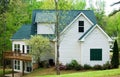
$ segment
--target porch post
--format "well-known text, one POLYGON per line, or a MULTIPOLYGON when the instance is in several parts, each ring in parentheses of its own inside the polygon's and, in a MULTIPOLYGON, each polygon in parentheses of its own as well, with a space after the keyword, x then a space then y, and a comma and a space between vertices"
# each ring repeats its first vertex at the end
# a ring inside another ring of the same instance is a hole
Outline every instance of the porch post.
POLYGON ((14 77, 14 60, 15 59, 11 60, 12 66, 12 77, 14 77))
POLYGON ((22 61, 22 77, 24 74, 24 61, 22 61))
POLYGON ((3 77, 5 77, 5 59, 4 52, 2 50, 2 54, 3 62, 3 77))

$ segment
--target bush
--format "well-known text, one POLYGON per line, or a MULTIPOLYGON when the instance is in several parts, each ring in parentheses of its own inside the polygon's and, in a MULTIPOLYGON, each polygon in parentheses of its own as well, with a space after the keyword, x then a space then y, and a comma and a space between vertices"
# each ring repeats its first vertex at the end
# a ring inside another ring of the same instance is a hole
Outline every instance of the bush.
POLYGON ((82 70, 84 68, 79 64, 77 65, 73 68, 77 71, 82 70))
POLYGON ((84 68, 75 60, 72 60, 71 63, 67 64, 66 65, 66 70, 74 70, 72 69, 76 70, 80 70, 84 68))
POLYGON ((96 65, 92 67, 94 68, 92 69, 97 70, 102 70, 102 66, 100 65, 96 65))
POLYGON ((111 68, 111 64, 109 62, 105 62, 107 63, 103 64, 103 70, 110 69, 111 68))
POLYGON ((66 70, 72 70, 73 68, 74 67, 70 64, 66 64, 66 70))
POLYGON ((92 67, 90 65, 86 64, 84 65, 84 69, 88 70, 86 69, 92 69, 92 67))

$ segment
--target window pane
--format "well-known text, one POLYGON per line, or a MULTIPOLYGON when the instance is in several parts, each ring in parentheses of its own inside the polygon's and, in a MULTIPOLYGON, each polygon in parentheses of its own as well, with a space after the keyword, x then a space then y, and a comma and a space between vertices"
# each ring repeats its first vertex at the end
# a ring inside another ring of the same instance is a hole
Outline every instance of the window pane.
POLYGON ((79 27, 78 30, 80 32, 84 32, 84 27, 79 27))
POLYGON ((20 44, 18 44, 18 49, 20 49, 20 44))
POLYGON ((16 44, 14 44, 14 50, 16 48, 16 44))
POLYGON ((102 49, 90 49, 90 60, 102 60, 102 49))
POLYGON ((79 26, 84 26, 84 21, 79 21, 79 26))
POLYGON ((25 46, 23 44, 22 49, 23 53, 25 53, 25 52, 24 49, 25 51, 25 46))

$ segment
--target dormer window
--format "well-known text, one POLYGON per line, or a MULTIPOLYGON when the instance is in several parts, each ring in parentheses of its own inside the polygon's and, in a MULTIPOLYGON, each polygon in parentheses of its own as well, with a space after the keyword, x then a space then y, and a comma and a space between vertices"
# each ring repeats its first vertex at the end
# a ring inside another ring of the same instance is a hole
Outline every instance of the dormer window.
POLYGON ((84 32, 84 21, 79 21, 78 26, 78 32, 84 32))

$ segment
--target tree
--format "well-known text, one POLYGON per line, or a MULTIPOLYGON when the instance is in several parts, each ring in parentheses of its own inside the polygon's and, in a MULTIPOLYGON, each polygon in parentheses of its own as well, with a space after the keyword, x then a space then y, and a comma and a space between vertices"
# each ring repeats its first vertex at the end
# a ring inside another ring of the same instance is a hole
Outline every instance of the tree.
POLYGON ((104 29, 105 25, 104 19, 105 15, 105 10, 104 12, 105 6, 105 1, 103 0, 99 0, 93 1, 95 0, 89 0, 89 7, 90 5, 89 9, 94 11, 95 15, 99 25, 104 29), (94 4, 93 5, 93 3, 94 3, 94 4))
POLYGON ((119 52, 118 47, 117 40, 115 40, 113 50, 113 54, 111 62, 113 68, 118 68, 119 66, 119 52))
POLYGON ((42 55, 46 52, 52 51, 51 50, 50 41, 46 38, 42 36, 38 35, 34 35, 36 36, 30 36, 32 37, 28 40, 25 40, 26 44, 30 46, 31 48, 31 50, 30 54, 34 56, 35 60, 39 63, 40 63, 40 59, 42 55))
MULTIPOLYGON (((120 12, 120 7, 118 10, 114 10, 109 16, 112 16, 117 13, 120 12)), ((114 3, 110 6, 113 6, 119 4, 120 4, 120 1, 114 3)))

